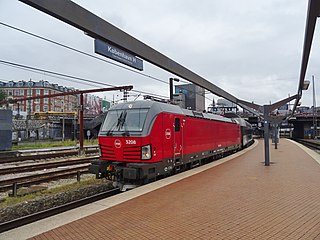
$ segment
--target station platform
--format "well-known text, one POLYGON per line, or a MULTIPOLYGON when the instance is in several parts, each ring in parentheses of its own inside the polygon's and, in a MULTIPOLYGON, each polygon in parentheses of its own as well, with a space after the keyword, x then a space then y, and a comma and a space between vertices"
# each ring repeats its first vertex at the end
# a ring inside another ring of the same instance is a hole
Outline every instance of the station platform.
POLYGON ((298 144, 286 139, 281 139, 277 149, 270 145, 271 166, 264 166, 264 157, 263 140, 259 140, 251 147, 241 152, 198 168, 158 181, 101 201, 64 213, 0 234, 0 239, 72 239, 205 239, 320 239, 320 158, 318 154, 298 144))

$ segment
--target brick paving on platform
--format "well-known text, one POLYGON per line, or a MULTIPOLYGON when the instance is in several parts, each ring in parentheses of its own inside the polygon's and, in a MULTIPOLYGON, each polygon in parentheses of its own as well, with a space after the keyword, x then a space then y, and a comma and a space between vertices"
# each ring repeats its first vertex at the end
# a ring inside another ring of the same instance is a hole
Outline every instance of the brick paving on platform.
POLYGON ((271 165, 267 167, 263 163, 264 159, 263 140, 260 140, 258 146, 246 153, 232 160, 205 171, 123 203, 31 238, 40 240, 49 239, 63 239, 67 240, 96 239, 255 239, 320 239, 320 165, 295 144, 282 138, 277 150, 270 146, 271 165))

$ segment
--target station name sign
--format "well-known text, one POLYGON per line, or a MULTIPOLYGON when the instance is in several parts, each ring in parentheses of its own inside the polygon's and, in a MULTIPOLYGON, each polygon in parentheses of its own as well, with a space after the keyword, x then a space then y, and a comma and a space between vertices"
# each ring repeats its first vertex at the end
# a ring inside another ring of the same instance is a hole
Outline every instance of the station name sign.
POLYGON ((95 49, 95 53, 97 53, 104 56, 114 60, 122 63, 126 65, 134 68, 141 71, 143 70, 143 61, 135 56, 123 50, 111 45, 111 44, 105 42, 98 39, 95 39, 94 43, 95 49))

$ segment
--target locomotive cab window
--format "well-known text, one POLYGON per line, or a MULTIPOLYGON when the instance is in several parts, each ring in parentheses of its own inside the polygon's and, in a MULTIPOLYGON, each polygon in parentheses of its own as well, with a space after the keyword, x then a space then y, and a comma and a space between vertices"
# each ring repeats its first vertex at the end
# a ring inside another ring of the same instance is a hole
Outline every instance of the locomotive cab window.
POLYGON ((137 132, 141 132, 143 129, 144 124, 148 111, 148 109, 130 109, 126 110, 115 110, 109 111, 106 117, 106 119, 102 127, 101 131, 103 131, 107 132, 107 135, 120 134, 124 133, 137 132))
POLYGON ((175 132, 180 132, 180 118, 175 118, 175 132))

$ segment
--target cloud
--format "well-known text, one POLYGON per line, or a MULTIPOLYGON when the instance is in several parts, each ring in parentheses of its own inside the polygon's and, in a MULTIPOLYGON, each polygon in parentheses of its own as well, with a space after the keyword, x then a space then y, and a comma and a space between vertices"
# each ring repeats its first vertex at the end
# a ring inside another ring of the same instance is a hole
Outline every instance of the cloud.
MULTIPOLYGON (((305 25, 307 2, 298 0, 287 1, 281 0, 258 1, 254 0, 230 1, 204 0, 199 2, 188 0, 155 0, 151 2, 144 0, 131 1, 127 0, 110 2, 102 0, 90 1, 76 0, 77 3, 147 44, 237 97, 262 104, 274 102, 296 93, 299 75, 305 25)), ((116 85, 133 84, 135 89, 168 96, 168 86, 143 76, 82 55, 0 26, 1 38, 0 45, 1 59, 112 84, 116 85)), ((13 25, 89 53, 93 54, 93 40, 81 31, 24 4, 18 1, 2 0, 0 4, 0 21, 13 25)), ((44 74, 36 74, 0 65, 0 79, 16 80, 34 78, 35 80, 49 77, 44 74)), ((318 64, 320 59, 317 46, 313 46, 306 78, 311 79, 311 75, 320 76, 318 64)), ((172 75, 145 62, 145 74, 167 81, 172 75)), ((89 85, 79 84, 50 77, 50 81, 67 86, 74 85, 79 88, 93 88, 89 85)), ((313 103, 307 92, 303 100, 307 106, 313 103)), ((318 37, 316 33, 314 43, 318 37)))

